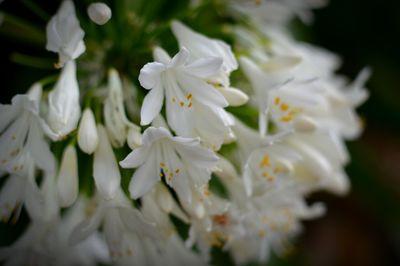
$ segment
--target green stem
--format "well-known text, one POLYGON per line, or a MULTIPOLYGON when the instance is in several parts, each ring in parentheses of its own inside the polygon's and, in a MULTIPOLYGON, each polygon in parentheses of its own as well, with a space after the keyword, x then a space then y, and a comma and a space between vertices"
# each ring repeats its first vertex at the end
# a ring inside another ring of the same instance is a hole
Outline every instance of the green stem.
POLYGON ((12 62, 31 67, 43 69, 53 69, 53 63, 52 61, 48 59, 44 59, 33 56, 21 54, 19 53, 12 53, 10 57, 10 59, 12 62))
POLYGON ((50 15, 45 12, 42 8, 32 1, 30 0, 22 0, 22 3, 25 4, 26 7, 32 11, 35 15, 41 19, 46 22, 50 19, 50 15))

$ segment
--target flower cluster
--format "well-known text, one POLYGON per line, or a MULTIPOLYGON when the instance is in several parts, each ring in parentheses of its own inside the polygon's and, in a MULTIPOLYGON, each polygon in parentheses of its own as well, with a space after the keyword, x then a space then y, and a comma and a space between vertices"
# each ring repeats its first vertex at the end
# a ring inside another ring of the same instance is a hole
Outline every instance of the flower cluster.
MULTIPOLYGON (((14 95, 11 104, 0 104, 0 176, 5 180, 0 191, 0 214, 3 221, 17 222, 23 207, 28 214, 30 222, 24 233, 10 246, 0 248, 0 261, 6 261, 8 265, 32 264, 49 265, 96 265, 100 263, 120 265, 206 265, 211 262, 211 248, 220 248, 230 253, 236 264, 268 261, 271 251, 281 255, 289 250, 291 239, 302 231, 301 220, 317 218, 325 212, 323 203, 308 204, 305 199, 310 193, 323 189, 340 194, 347 193, 350 185, 343 168, 350 159, 344 142, 359 135, 363 127, 354 109, 369 96, 363 85, 369 77, 369 69, 363 70, 352 84, 335 72, 339 65, 339 58, 328 51, 293 39, 287 28, 287 22, 295 15, 308 22, 313 18, 310 9, 321 6, 323 1, 300 0, 270 1, 217 1, 223 15, 230 18, 223 31, 230 36, 230 43, 199 33, 178 20, 170 20, 168 26, 179 45, 173 57, 160 45, 152 47, 152 58, 138 70, 136 76, 122 74, 113 68, 108 68, 106 81, 91 73, 78 58, 90 49, 84 42, 85 31, 81 28, 72 0, 64 0, 57 12, 47 24, 47 50, 58 53, 58 61, 55 65, 60 71, 58 79, 49 91, 45 91, 48 84, 35 83, 26 94, 14 95), (77 72, 81 67, 86 75, 93 75, 98 82, 94 89, 83 88, 77 72), (178 228, 189 228, 183 235, 178 228)), ((105 27, 111 18, 111 9, 102 2, 88 6, 88 15, 92 21, 105 27)), ((191 1, 190 10, 201 10, 204 1, 191 1)))

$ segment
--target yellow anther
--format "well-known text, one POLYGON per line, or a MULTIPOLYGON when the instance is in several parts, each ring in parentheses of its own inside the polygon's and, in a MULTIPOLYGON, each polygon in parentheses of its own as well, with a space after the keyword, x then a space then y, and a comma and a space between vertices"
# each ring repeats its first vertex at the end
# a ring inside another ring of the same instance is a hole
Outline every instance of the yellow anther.
POLYGON ((289 108, 290 107, 286 104, 284 103, 283 102, 280 106, 281 111, 286 112, 289 108))
POLYGON ((184 102, 182 101, 180 101, 179 104, 182 108, 184 106, 184 102))
POLYGON ((160 162, 160 167, 163 168, 166 166, 164 162, 160 162))
POLYGON ((279 105, 280 101, 280 97, 276 97, 274 101, 275 106, 276 105, 279 105))
POLYGON ((179 168, 174 171, 176 172, 174 173, 179 174, 180 170, 179 168))
POLYGON ((287 115, 289 116, 285 116, 281 117, 280 121, 285 123, 290 122, 293 118, 294 117, 287 115))
POLYGON ((260 163, 260 167, 268 167, 270 164, 270 159, 268 155, 266 153, 262 159, 260 163))

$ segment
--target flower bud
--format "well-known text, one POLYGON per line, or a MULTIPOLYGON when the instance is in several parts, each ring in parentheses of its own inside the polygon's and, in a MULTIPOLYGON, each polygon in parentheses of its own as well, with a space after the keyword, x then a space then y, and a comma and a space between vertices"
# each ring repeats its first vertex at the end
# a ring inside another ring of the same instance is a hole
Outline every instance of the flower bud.
POLYGON ((111 9, 105 4, 103 3, 98 2, 90 4, 87 10, 89 17, 92 21, 99 25, 103 25, 108 22, 112 15, 111 9))
POLYGON ((249 99, 248 95, 246 94, 242 91, 236 88, 232 87, 225 87, 217 86, 218 91, 223 95, 231 107, 232 106, 239 106, 243 105, 247 103, 249 99))
POLYGON ((78 194, 78 168, 77 155, 74 146, 70 145, 64 151, 61 164, 57 182, 58 197, 59 201, 61 207, 66 207, 70 206, 74 203, 77 198, 78 194))
POLYGON ((317 126, 315 122, 310 118, 309 117, 301 116, 294 121, 294 127, 297 132, 305 133, 309 133, 313 132, 316 128, 317 126))
POLYGON ((87 108, 83 113, 80 123, 78 131, 78 144, 81 150, 87 154, 91 154, 95 151, 98 144, 98 135, 94 115, 91 109, 87 108))
POLYGON ((130 127, 130 128, 127 135, 127 142, 128 146, 132 149, 136 148, 141 145, 142 145, 142 135, 140 132, 140 128, 134 127, 130 127))

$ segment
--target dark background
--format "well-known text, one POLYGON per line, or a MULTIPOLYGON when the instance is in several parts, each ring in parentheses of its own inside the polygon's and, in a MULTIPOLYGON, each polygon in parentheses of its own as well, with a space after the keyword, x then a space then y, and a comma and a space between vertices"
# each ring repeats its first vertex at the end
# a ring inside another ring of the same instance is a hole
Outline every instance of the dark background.
POLYGON ((343 65, 339 72, 353 78, 365 66, 370 66, 374 72, 367 85, 370 92, 370 99, 358 110, 366 123, 365 132, 359 140, 349 143, 352 161, 346 168, 352 184, 351 194, 342 198, 324 194, 314 195, 312 199, 324 200, 327 204, 327 215, 321 219, 305 223, 305 233, 299 241, 298 249, 287 259, 295 265, 400 265, 400 102, 400 1, 356 0, 331 0, 329 7, 315 11, 315 23, 310 27, 303 26, 304 36, 310 41, 341 55, 343 59, 343 65))
MULTIPOLYGON (((270 264, 287 265, 400 265, 400 93, 400 1, 356 0, 332 0, 328 7, 315 11, 315 23, 311 26, 302 25, 298 22, 295 24, 302 38, 341 55, 343 59, 343 65, 339 72, 353 78, 365 66, 371 66, 373 74, 367 85, 370 92, 370 99, 358 110, 366 124, 365 132, 359 140, 349 143, 352 161, 346 169, 351 179, 352 189, 348 196, 342 197, 321 193, 311 196, 310 201, 323 200, 327 205, 327 215, 317 220, 305 223, 305 232, 294 244, 293 252, 284 259, 274 259, 270 264)), ((35 43, 29 35, 29 46, 20 31, 25 31, 14 27, 14 32, 0 31, 0 51, 1 103, 7 102, 16 92, 25 91, 28 86, 44 73, 51 75, 55 71, 46 64, 36 67, 22 67, 14 62, 21 60, 14 52, 23 52, 29 49, 30 53, 39 56, 43 55, 44 60, 55 60, 43 49, 44 45, 39 32, 35 43)), ((0 6, 0 10, 12 11, 14 14, 23 15, 25 19, 33 21, 32 25, 44 29, 46 22, 40 20, 28 10, 20 7, 23 1, 6 0, 0 6)), ((58 1, 36 1, 52 14, 58 8, 58 1)), ((1 231, 8 230, 9 226, 2 225, 1 231)))

